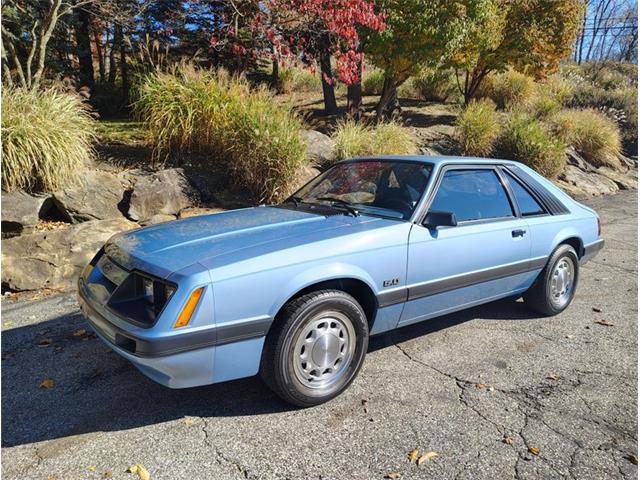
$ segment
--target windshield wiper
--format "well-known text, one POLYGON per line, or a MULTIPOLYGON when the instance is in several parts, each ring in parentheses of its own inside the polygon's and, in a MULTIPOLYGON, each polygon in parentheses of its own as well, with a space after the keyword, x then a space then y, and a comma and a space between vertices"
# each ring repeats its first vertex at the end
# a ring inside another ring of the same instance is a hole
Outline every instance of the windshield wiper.
POLYGON ((333 207, 342 207, 354 216, 354 217, 359 216, 359 212, 357 208, 352 204, 344 200, 334 197, 326 196, 316 198, 316 200, 325 201, 329 201, 333 207))
POLYGON ((297 208, 300 203, 304 203, 302 202, 302 198, 297 196, 292 196, 288 198, 284 203, 293 203, 297 208))

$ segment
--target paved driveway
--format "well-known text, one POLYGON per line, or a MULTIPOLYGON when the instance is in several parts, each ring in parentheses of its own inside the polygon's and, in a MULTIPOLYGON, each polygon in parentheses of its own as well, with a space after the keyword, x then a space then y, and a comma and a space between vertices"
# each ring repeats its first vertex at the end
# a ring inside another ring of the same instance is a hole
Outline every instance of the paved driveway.
POLYGON ((9 303, 2 305, 2 473, 4 479, 32 479, 137 478, 125 470, 133 464, 143 464, 155 479, 221 479, 250 478, 379 479, 394 471, 404 478, 499 479, 507 478, 637 478, 637 469, 628 455, 637 455, 637 195, 631 192, 589 202, 601 213, 607 246, 584 270, 573 306, 556 318, 538 318, 518 302, 499 302, 413 326, 373 339, 363 370, 349 391, 325 406, 297 411, 278 400, 257 378, 176 392, 152 383, 90 335, 75 331, 85 327, 72 296, 61 295, 31 302, 9 303), (439 453, 419 467, 405 459, 412 448, 439 453), (55 382, 50 390, 37 387, 47 377, 55 382))

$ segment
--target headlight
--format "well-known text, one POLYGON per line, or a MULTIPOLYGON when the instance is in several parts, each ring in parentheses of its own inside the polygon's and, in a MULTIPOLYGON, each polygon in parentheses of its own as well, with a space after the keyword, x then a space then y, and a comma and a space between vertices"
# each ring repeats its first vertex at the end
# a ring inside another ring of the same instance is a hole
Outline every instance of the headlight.
POLYGON ((164 281, 138 272, 132 272, 122 284, 118 286, 109 300, 108 305, 122 315, 132 320, 145 326, 150 326, 154 324, 156 319, 162 311, 164 307, 176 290, 175 286, 164 281))

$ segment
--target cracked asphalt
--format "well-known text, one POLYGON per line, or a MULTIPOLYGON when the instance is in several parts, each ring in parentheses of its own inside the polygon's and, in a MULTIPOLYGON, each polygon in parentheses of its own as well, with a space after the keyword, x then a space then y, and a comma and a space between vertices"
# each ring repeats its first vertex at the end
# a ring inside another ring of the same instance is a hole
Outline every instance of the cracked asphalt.
POLYGON ((382 479, 387 473, 398 472, 404 478, 471 479, 638 478, 632 456, 637 455, 637 192, 626 192, 589 201, 601 214, 606 248, 583 269, 577 296, 569 309, 555 318, 539 318, 520 302, 502 301, 409 327, 372 339, 366 362, 357 380, 342 396, 323 406, 299 411, 283 403, 256 378, 188 390, 170 390, 151 382, 92 336, 76 330, 85 328, 73 295, 57 295, 34 301, 2 302, 2 478, 7 479, 135 479, 125 469, 138 462, 147 468, 153 479, 382 479), (439 454, 419 466, 407 460, 407 453, 414 448, 439 454), (51 389, 38 388, 46 377, 55 381, 51 389))

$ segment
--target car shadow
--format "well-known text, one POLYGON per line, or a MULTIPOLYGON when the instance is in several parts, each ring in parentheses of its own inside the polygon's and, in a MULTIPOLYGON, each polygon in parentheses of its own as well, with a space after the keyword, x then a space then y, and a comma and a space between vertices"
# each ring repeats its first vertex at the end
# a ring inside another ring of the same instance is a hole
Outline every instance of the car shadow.
MULTIPOLYGON (((93 333, 84 330, 86 325, 80 313, 73 313, 40 323, 2 331, 2 446, 6 447, 102 431, 116 431, 156 424, 191 416, 206 417, 244 416, 286 412, 295 408, 280 400, 256 377, 203 387, 178 390, 168 389, 146 378, 129 363, 109 350, 93 333), (40 388, 44 379, 53 379, 52 388, 40 388)), ((523 320, 535 318, 521 303, 502 301, 406 327, 371 339, 369 351, 375 351, 390 345, 456 325, 477 318, 523 320)))

